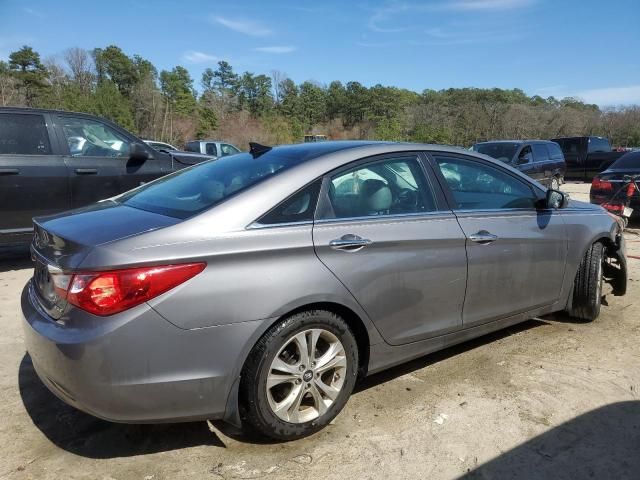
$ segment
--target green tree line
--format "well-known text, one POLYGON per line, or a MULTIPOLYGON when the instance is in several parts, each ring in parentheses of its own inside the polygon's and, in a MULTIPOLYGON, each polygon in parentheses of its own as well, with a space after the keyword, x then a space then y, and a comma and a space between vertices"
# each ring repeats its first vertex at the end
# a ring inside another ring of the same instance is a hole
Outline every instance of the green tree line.
POLYGON ((236 72, 228 62, 223 61, 203 72, 197 89, 188 70, 182 66, 160 71, 148 60, 136 54, 130 56, 114 45, 89 51, 78 48, 70 48, 58 56, 44 60, 31 47, 25 46, 9 55, 8 61, 0 61, 0 105, 52 108, 93 113, 110 119, 143 137, 172 142, 180 146, 191 138, 216 137, 245 147, 250 140, 273 144, 299 142, 306 133, 324 134, 333 139, 370 139, 440 143, 468 146, 478 141, 493 139, 549 138, 573 135, 607 135, 616 146, 640 146, 640 106, 603 109, 577 99, 531 96, 520 90, 465 88, 439 90, 425 89, 420 93, 391 86, 376 85, 367 87, 356 81, 334 81, 327 85, 306 81, 298 84, 281 72, 275 70, 269 73, 236 72))

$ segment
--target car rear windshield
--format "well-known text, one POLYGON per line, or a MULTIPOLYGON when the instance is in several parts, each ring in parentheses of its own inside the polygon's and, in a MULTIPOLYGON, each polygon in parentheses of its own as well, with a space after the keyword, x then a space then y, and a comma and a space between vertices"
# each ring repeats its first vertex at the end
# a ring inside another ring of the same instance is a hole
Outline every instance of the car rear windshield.
POLYGON ((635 169, 640 171, 640 152, 630 152, 625 154, 616 161, 611 165, 610 169, 635 169))
POLYGON ((255 158, 250 154, 244 153, 209 161, 174 173, 149 184, 121 195, 116 201, 131 207, 182 219, 188 218, 224 201, 231 196, 241 191, 245 190, 306 160, 308 155, 300 154, 294 149, 283 148, 269 151, 255 158))
POLYGON ((507 163, 511 162, 520 144, 514 143, 495 142, 497 143, 483 143, 474 145, 474 151, 487 155, 507 163))

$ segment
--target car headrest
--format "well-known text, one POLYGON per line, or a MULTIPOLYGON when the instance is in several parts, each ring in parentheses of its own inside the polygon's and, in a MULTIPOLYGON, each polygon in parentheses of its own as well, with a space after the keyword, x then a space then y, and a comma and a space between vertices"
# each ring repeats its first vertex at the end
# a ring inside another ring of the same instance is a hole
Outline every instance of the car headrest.
POLYGON ((376 179, 366 179, 362 185, 362 194, 365 204, 365 205, 369 212, 378 212, 386 210, 389 210, 392 204, 392 194, 390 189, 382 180, 376 179))

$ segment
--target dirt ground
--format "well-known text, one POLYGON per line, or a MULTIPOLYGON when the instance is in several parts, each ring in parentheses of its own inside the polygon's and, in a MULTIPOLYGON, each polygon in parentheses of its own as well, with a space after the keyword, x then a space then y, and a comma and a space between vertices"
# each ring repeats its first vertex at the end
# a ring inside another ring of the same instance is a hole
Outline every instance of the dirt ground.
MULTIPOLYGON (((0 263, 0 479, 125 479, 156 480, 190 478, 217 479, 278 479, 321 478, 325 479, 442 478, 640 478, 640 355, 638 347, 640 326, 640 260, 630 259, 630 288, 625 298, 607 295, 600 319, 592 323, 577 323, 562 315, 528 321, 521 325, 424 358, 366 379, 331 426, 311 438, 289 443, 262 443, 216 423, 137 426, 106 423, 68 407, 51 395, 36 377, 23 345, 22 332, 17 316, 19 292, 31 274, 29 260, 16 255, 0 263)), ((627 232, 628 254, 640 256, 640 229, 627 232)), ((589 185, 569 184, 563 187, 575 197, 583 199, 589 185)))

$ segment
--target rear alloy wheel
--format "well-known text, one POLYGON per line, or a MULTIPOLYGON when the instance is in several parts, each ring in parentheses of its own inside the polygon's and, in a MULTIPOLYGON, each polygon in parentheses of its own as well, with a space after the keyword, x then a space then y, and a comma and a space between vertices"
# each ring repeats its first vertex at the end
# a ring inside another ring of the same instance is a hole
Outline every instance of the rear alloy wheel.
POLYGON ((332 312, 315 310, 297 314, 278 323, 267 332, 254 348, 249 357, 242 374, 240 394, 244 420, 257 431, 267 436, 282 440, 291 440, 309 435, 323 428, 340 412, 352 391, 357 376, 358 354, 355 340, 349 328, 341 318, 332 312))
POLYGON ((560 182, 558 177, 557 176, 553 176, 555 177, 552 177, 550 187, 553 190, 558 190, 560 186, 560 182))
POLYGON ((600 312, 602 299, 603 276, 604 244, 597 242, 592 245, 586 253, 582 260, 575 278, 573 292, 572 306, 569 312, 571 316, 587 321, 591 321, 597 318, 600 312))

